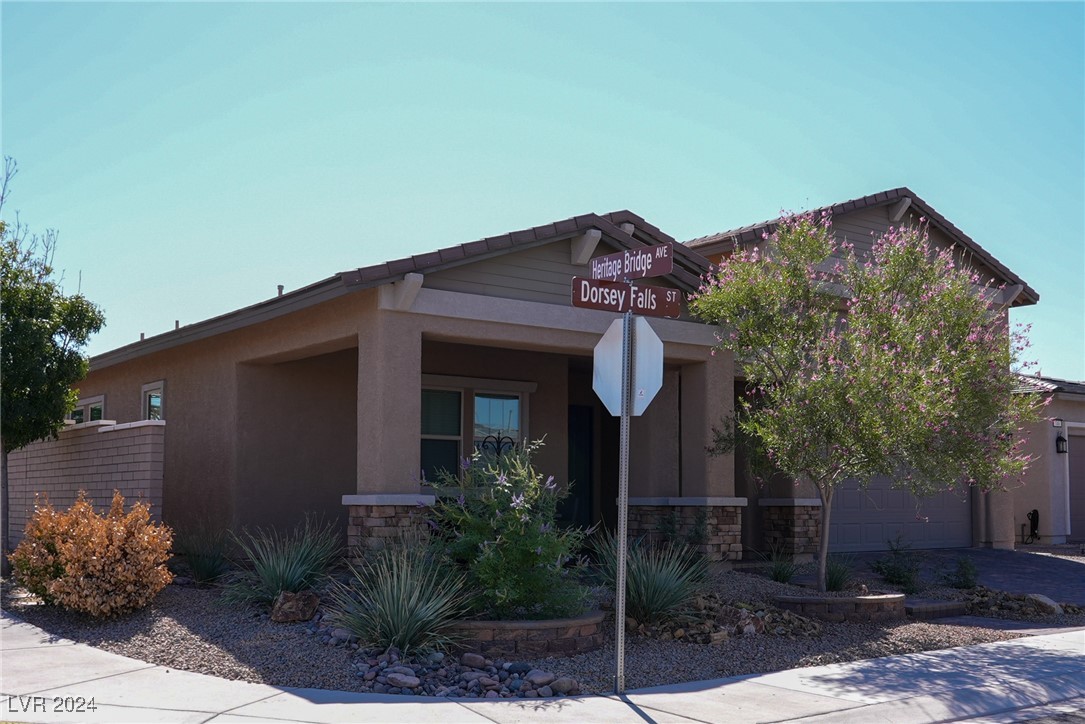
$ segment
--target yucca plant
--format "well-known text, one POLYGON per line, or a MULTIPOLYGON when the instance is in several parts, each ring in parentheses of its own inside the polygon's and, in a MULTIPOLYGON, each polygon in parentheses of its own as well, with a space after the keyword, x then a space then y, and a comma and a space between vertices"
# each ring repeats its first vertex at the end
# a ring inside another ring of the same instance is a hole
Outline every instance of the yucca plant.
POLYGON ((350 583, 333 582, 328 592, 330 621, 354 634, 364 645, 386 649, 393 646, 403 653, 447 649, 456 639, 448 630, 451 624, 465 615, 469 607, 464 576, 455 574, 427 553, 426 548, 398 545, 383 550, 357 568, 349 564, 350 583))
POLYGON ((826 568, 826 591, 843 591, 852 580, 853 576, 853 565, 854 559, 849 556, 828 556, 826 568))
POLYGON ((798 572, 799 564, 795 561, 793 556, 785 551, 782 547, 772 543, 768 554, 762 553, 756 554, 763 560, 769 563, 769 576, 774 581, 782 583, 790 583, 798 572))
POLYGON ((200 585, 210 584, 222 577, 231 567, 228 557, 229 535, 226 529, 212 524, 207 521, 201 521, 192 526, 176 530, 174 546, 175 553, 182 555, 195 582, 200 585))
POLYGON ((240 535, 231 536, 253 567, 228 585, 224 594, 230 602, 271 603, 282 591, 297 592, 313 587, 335 563, 340 553, 339 533, 334 523, 322 522, 307 514, 305 520, 288 533, 272 530, 257 529, 255 533, 246 530, 240 535))
MULTIPOLYGON (((708 579, 708 563, 703 554, 683 544, 674 543, 652 546, 638 540, 629 545, 627 556, 626 585, 626 610, 629 615, 641 622, 655 622, 665 619, 684 604, 692 600, 704 587, 708 579)), ((617 535, 607 530, 592 542, 605 582, 612 587, 616 586, 618 545, 617 535)))

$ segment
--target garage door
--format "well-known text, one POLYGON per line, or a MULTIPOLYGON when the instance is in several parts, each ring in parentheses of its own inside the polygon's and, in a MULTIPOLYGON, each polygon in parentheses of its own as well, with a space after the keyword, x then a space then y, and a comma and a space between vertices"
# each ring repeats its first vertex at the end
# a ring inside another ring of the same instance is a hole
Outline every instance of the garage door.
POLYGON ((913 549, 968 547, 972 544, 971 521, 971 506, 967 491, 941 493, 928 498, 918 499, 905 491, 891 489, 888 479, 877 479, 865 490, 860 490, 857 483, 850 481, 837 489, 834 499, 830 528, 830 550, 834 552, 850 552, 888 550, 888 541, 895 541, 898 536, 913 549))
POLYGON ((1069 486, 1070 508, 1070 541, 1085 541, 1085 435, 1075 435, 1070 435, 1069 444, 1069 486))

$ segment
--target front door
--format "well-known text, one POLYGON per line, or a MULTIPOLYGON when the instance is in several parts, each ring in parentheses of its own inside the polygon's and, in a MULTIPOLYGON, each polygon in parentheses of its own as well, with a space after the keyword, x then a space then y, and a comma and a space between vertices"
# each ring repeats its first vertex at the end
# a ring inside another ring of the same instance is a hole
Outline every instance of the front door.
POLYGON ((568 525, 585 528, 592 524, 592 478, 594 441, 593 418, 593 408, 585 405, 570 405, 568 412, 568 478, 571 488, 569 496, 563 500, 559 512, 560 519, 568 525))

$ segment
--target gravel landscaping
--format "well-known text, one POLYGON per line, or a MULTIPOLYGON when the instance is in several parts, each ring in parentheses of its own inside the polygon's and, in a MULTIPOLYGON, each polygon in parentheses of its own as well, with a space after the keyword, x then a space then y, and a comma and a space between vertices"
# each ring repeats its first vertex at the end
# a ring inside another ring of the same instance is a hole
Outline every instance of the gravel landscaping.
MULTIPOLYGON (((453 696, 503 697, 604 692, 613 689, 613 617, 605 623, 606 641, 601 649, 570 657, 525 661, 508 661, 446 656, 400 661, 394 652, 367 652, 318 621, 283 625, 269 620, 265 610, 223 603, 219 590, 169 585, 148 608, 123 618, 97 620, 42 605, 4 583, 3 609, 58 636, 159 665, 232 679, 283 686, 453 696)), ((627 636, 626 686, 632 688, 758 673, 1010 639, 1021 635, 1010 631, 905 620, 882 624, 822 623, 815 634, 799 625, 769 625, 765 633, 736 634, 708 645, 674 640, 673 626, 662 634, 667 640, 637 635, 627 636)), ((757 574, 729 571, 715 574, 710 601, 742 602, 769 613, 774 595, 810 593, 808 589, 776 583, 757 574)), ((1048 626, 1085 626, 1085 614, 1076 611, 1055 617, 1030 610, 1014 612, 1048 626)), ((922 596, 959 597, 963 593, 950 589, 929 589, 922 596)), ((866 578, 854 584, 890 590, 875 580, 866 578)))

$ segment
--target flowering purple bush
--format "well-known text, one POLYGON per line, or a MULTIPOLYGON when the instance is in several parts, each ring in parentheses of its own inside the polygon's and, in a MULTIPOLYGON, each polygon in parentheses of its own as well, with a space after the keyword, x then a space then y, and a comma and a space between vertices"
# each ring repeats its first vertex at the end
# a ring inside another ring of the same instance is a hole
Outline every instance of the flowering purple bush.
POLYGON ((1024 473, 1030 459, 1023 452, 1025 424, 1038 418, 1039 403, 1031 396, 1014 394, 1018 356, 1028 347, 1022 330, 1009 330, 1006 309, 995 304, 1002 293, 964 263, 960 248, 934 249, 925 227, 892 229, 874 240, 871 251, 862 253, 833 236, 829 215, 785 216, 772 235, 764 235, 764 249, 736 250, 689 300, 694 314, 720 326, 719 346, 733 351, 752 388, 735 423, 740 433, 755 440, 775 470, 814 484, 822 500, 818 582, 824 590, 831 505, 835 486, 852 476, 864 484, 882 475, 922 497, 964 483, 988 490, 1024 473))
POLYGON ((560 490, 552 475, 545 479, 533 467, 532 458, 541 441, 516 447, 497 456, 478 453, 462 462, 458 476, 443 472, 434 486, 439 494, 433 509, 434 539, 443 550, 466 573, 468 585, 476 590, 476 612, 487 617, 534 619, 571 616, 582 612, 586 601, 586 589, 576 581, 576 554, 583 542, 585 531, 556 525, 557 505, 568 492, 560 490))

